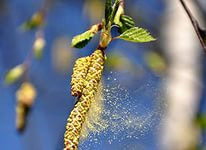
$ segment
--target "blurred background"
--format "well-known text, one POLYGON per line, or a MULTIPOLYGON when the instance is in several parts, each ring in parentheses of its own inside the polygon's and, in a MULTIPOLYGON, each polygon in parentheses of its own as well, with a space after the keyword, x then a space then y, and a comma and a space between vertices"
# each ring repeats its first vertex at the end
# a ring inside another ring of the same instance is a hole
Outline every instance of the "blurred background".
MULTIPOLYGON (((145 1, 137 0, 126 0, 125 5, 125 13, 135 19, 136 26, 148 29, 157 40, 155 42, 140 44, 117 40, 113 41, 106 50, 107 59, 103 75, 103 106, 101 123, 105 125, 105 128, 91 130, 87 138, 81 140, 79 150, 157 150, 164 149, 186 150, 193 147, 203 148, 206 141, 205 131, 206 123, 206 99, 205 56, 192 26, 179 1, 149 0, 145 1)), ((72 68, 76 59, 80 57, 90 55, 97 46, 99 36, 95 37, 84 49, 76 49, 69 47, 72 37, 85 31, 93 24, 99 23, 104 15, 104 0, 0 0, 0 150, 62 150, 66 121, 75 103, 75 99, 70 94, 70 84, 72 68), (31 59, 27 77, 36 89, 37 96, 28 115, 26 129, 20 133, 16 130, 15 117, 17 103, 15 94, 23 81, 23 79, 11 85, 6 85, 4 81, 6 73, 12 68, 24 62, 28 57, 39 34, 45 41, 45 45, 41 59, 31 59), (39 11, 43 12, 42 23, 35 28, 28 25, 28 20, 39 11)), ((186 2, 188 6, 201 25, 205 28, 206 4, 204 0, 186 2)), ((113 35, 117 35, 117 27, 112 30, 113 35)))

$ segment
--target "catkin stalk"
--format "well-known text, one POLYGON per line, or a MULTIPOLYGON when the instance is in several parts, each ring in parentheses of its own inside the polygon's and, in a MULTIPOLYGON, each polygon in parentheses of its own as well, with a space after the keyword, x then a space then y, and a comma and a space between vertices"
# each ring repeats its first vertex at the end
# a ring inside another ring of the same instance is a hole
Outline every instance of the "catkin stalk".
POLYGON ((98 85, 100 81, 103 69, 104 62, 105 60, 103 51, 99 50, 97 50, 90 56, 91 62, 88 72, 86 76, 85 84, 83 89, 82 94, 79 98, 67 121, 68 121, 66 127, 66 131, 64 135, 64 150, 77 150, 78 148, 78 144, 81 132, 82 126, 85 120, 86 115, 90 107, 90 105, 93 99, 98 87, 98 85))

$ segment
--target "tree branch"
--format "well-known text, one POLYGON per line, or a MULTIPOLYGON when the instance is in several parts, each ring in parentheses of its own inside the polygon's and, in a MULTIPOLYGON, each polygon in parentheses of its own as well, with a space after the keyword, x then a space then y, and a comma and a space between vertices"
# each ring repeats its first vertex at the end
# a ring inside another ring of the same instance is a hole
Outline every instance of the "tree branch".
POLYGON ((206 46, 200 32, 200 28, 198 22, 197 21, 193 16, 191 12, 187 6, 186 5, 184 1, 185 0, 180 0, 180 2, 182 5, 188 16, 190 20, 197 35, 203 49, 206 54, 206 46))

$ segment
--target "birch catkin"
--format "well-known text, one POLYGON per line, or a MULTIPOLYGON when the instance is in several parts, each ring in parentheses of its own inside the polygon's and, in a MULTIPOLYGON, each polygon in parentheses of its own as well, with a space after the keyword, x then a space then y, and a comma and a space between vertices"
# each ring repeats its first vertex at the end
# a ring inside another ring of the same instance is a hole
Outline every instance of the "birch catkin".
POLYGON ((77 102, 68 119, 68 121, 66 127, 66 131, 64 135, 64 150, 77 150, 78 148, 78 143, 81 132, 82 126, 85 120, 86 115, 90 107, 90 105, 93 99, 98 87, 101 78, 104 62, 105 60, 103 51, 99 50, 96 50, 90 57, 91 64, 90 65, 85 79, 84 86, 82 93, 83 94, 79 97, 77 102))
POLYGON ((16 93, 17 102, 16 111, 16 126, 19 131, 22 131, 24 129, 26 122, 27 115, 29 110, 33 103, 36 96, 36 91, 34 87, 31 83, 27 82, 24 82, 21 86, 19 90, 16 93))
POLYGON ((79 96, 83 93, 82 92, 84 85, 85 79, 89 68, 90 62, 90 58, 89 56, 87 57, 83 57, 76 60, 73 70, 72 78, 71 83, 71 95, 77 97, 75 96, 79 96))

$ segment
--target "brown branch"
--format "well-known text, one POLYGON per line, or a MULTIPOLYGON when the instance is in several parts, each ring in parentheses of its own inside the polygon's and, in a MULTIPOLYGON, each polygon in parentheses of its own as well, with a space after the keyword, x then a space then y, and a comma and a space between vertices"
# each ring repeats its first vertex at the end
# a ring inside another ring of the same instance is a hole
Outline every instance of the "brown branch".
POLYGON ((200 30, 199 25, 197 21, 194 17, 189 9, 186 5, 184 1, 185 0, 180 0, 180 2, 182 5, 188 16, 190 20, 197 35, 203 49, 206 54, 206 46, 202 37, 199 30, 200 30))

